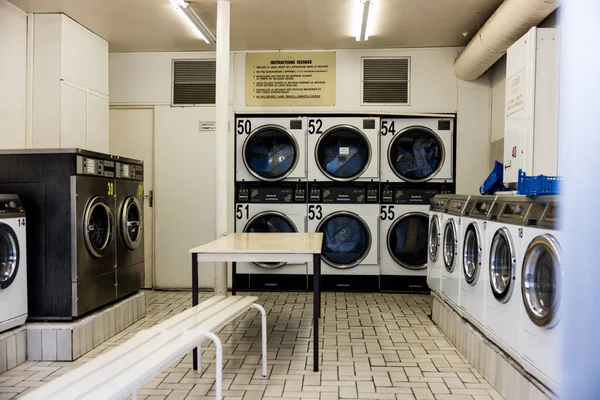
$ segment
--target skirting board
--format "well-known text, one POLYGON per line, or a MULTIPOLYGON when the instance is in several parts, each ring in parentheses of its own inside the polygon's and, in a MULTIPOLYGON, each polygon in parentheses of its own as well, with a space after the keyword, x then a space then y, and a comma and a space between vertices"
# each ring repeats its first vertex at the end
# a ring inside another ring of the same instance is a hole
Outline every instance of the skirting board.
POLYGON ((484 378, 502 395, 505 400, 541 400, 554 399, 555 395, 543 385, 534 379, 517 363, 480 332, 477 328, 462 317, 436 293, 432 291, 433 300, 432 309, 432 320, 451 342, 467 359, 484 378))

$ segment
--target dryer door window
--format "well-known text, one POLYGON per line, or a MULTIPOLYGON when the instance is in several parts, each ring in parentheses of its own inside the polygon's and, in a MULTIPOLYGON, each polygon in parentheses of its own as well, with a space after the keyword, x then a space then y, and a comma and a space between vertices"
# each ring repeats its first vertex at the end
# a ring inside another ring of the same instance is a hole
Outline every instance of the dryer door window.
POLYGON ((467 228, 464 239, 463 264, 463 270, 466 282, 472 285, 475 284, 479 275, 481 263, 482 251, 481 243, 478 229, 476 223, 471 223, 467 228))
MULTIPOLYGON (((258 214, 248 221, 244 229, 244 232, 251 233, 293 233, 298 232, 295 225, 285 214, 274 211, 270 211, 264 212, 258 214)), ((287 263, 283 262, 277 263, 275 262, 264 262, 255 264, 263 268, 273 269, 281 267, 287 263)))
POLYGON ((111 242, 113 227, 113 217, 112 212, 105 199, 97 195, 91 199, 86 206, 84 211, 83 226, 83 232, 84 240, 88 251, 94 258, 100 258, 105 255, 111 242))
POLYGON ((331 179, 337 181, 350 181, 359 177, 366 170, 370 163, 371 159, 371 148, 368 140, 364 134, 356 128, 344 125, 334 127, 325 132, 319 139, 316 145, 315 154, 317 164, 322 173, 331 179))
POLYGON ((292 173, 298 162, 299 153, 298 144, 293 136, 281 127, 273 125, 266 125, 259 128, 255 131, 245 140, 243 148, 243 160, 249 172, 259 179, 266 181, 277 181, 283 179, 292 173))
POLYGON ((408 213, 397 219, 388 231, 387 244, 389 253, 398 264, 406 268, 416 270, 427 268, 428 240, 428 231, 429 219, 427 214, 419 213, 408 213))
POLYGON ((525 308, 530 319, 535 325, 550 327, 554 325, 558 312, 562 273, 561 268, 561 249, 554 237, 550 235, 544 235, 534 238, 527 248, 523 264, 522 277, 522 291, 525 308))
POLYGON ((5 289, 9 287, 17 276, 20 256, 18 240, 14 231, 11 227, 3 223, 0 223, 0 289, 5 289))
POLYGON ((498 301, 507 302, 512 292, 516 266, 516 260, 513 243, 509 231, 505 228, 501 228, 495 234, 490 249, 490 265, 489 267, 490 281, 492 292, 498 301))
POLYGON ((342 211, 331 214, 322 220, 316 231, 323 233, 322 257, 324 261, 335 268, 346 269, 357 266, 368 254, 371 247, 371 233, 366 223, 357 214, 342 211))
POLYGON ((139 201, 133 196, 127 197, 123 203, 121 211, 121 222, 120 226, 122 238, 125 245, 129 250, 134 250, 138 248, 142 237, 142 210, 139 201))
POLYGON ((436 262, 438 258, 439 246, 439 239, 440 235, 439 228, 439 219, 437 215, 434 215, 431 219, 429 229, 429 233, 428 248, 429 258, 432 262, 436 262))
POLYGON ((445 151, 443 143, 437 134, 429 128, 417 126, 407 128, 396 135, 388 149, 388 162, 394 173, 400 178, 406 181, 413 182, 423 182, 432 179, 441 169, 445 160, 445 151))
POLYGON ((453 220, 449 220, 445 226, 443 238, 443 251, 444 261, 445 267, 448 272, 453 272, 455 263, 455 256, 457 251, 458 243, 457 239, 456 228, 453 220))

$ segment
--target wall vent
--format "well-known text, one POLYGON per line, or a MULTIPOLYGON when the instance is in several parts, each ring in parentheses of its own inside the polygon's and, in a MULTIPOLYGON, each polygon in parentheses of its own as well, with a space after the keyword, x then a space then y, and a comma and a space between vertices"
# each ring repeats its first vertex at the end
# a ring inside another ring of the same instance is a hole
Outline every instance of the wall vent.
POLYGON ((406 57, 386 57, 384 58, 363 58, 362 101, 363 104, 391 104, 408 105, 410 100, 409 96, 410 92, 410 58, 406 57))
POLYGON ((173 60, 173 77, 172 100, 172 105, 214 105, 216 102, 216 60, 173 60))

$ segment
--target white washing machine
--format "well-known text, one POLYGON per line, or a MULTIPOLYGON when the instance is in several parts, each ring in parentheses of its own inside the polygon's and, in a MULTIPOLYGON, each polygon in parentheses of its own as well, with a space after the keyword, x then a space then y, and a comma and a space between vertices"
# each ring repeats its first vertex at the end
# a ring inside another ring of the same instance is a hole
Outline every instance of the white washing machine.
POLYGON ((432 200, 430 208, 430 212, 428 239, 428 255, 427 278, 428 284, 431 290, 441 296, 441 277, 444 266, 441 241, 443 232, 445 213, 447 209, 447 205, 451 195, 445 194, 440 194, 435 196, 432 200))
POLYGON ((462 263, 463 225, 463 219, 470 196, 462 195, 452 195, 447 204, 447 210, 445 214, 441 243, 442 245, 443 265, 441 277, 441 292, 459 312, 460 305, 460 291, 462 276, 462 263))
POLYGON ((454 181, 454 119, 451 115, 445 118, 433 117, 382 119, 380 131, 382 157, 380 161, 381 165, 381 181, 403 181, 413 183, 430 181, 450 183, 454 181))
POLYGON ((370 181, 379 180, 379 118, 361 117, 307 117, 308 181, 334 181, 338 182, 359 181, 370 181))
POLYGON ((489 265, 487 235, 487 226, 490 215, 498 216, 499 210, 495 205, 496 196, 471 196, 463 222, 464 229, 462 259, 462 273, 463 279, 461 283, 460 300, 460 306, 465 311, 464 315, 469 321, 483 332, 487 331, 484 322, 485 300, 489 285, 488 270, 489 265))
POLYGON ((496 221, 488 221, 489 265, 489 291, 486 297, 485 324, 489 331, 489 336, 493 341, 513 358, 520 362, 519 342, 520 328, 520 315, 522 311, 521 280, 521 266, 523 259, 523 231, 527 216, 532 204, 530 200, 522 196, 499 196, 496 201, 503 203, 496 221))
POLYGON ((236 116, 235 123, 235 142, 236 150, 235 161, 236 181, 265 181, 269 182, 285 180, 297 181, 306 179, 306 118, 297 117, 236 116))
POLYGON ((427 188, 415 188, 413 184, 399 183, 386 183, 381 185, 380 230, 380 245, 379 249, 380 259, 380 289, 386 291, 419 292, 428 292, 427 279, 429 210, 432 198, 441 190, 437 185, 431 185, 427 188))
POLYGON ((26 222, 25 211, 20 200, 17 195, 0 195, 0 305, 0 332, 22 325, 26 321, 28 313, 27 280, 26 222))
MULTIPOLYGON (((308 216, 308 232, 323 232, 322 265, 322 290, 358 290, 377 291, 379 287, 379 267, 378 263, 379 235, 379 212, 378 183, 349 182, 342 184, 310 182, 308 189, 309 193, 308 216)), ((309 275, 312 275, 312 266, 309 266, 309 275)), ((313 279, 309 277, 309 286, 313 279)))
MULTIPOLYGON (((236 182, 235 231, 249 233, 256 232, 260 233, 273 232, 306 232, 306 183, 284 182, 269 183, 265 182, 236 182)), ((264 262, 258 263, 236 262, 235 288, 239 290, 307 290, 307 267, 306 263, 297 264, 264 262)))
POLYGON ((558 391, 560 380, 560 351, 562 331, 560 320, 560 304, 563 273, 562 266, 562 252, 561 243, 564 235, 558 229, 557 213, 558 209, 558 198, 548 199, 537 198, 536 203, 542 204, 547 203, 541 210, 532 210, 527 218, 529 226, 524 229, 524 257, 521 274, 522 311, 520 315, 521 328, 519 345, 521 350, 522 363, 526 370, 556 393, 558 391))

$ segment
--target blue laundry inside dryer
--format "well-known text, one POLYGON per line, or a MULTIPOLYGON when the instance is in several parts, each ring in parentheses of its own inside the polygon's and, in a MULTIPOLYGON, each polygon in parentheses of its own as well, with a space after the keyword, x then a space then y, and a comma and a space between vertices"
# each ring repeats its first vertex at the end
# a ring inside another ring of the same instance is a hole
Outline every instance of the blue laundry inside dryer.
POLYGON ((368 166, 370 155, 370 148, 366 138, 360 132, 347 128, 338 128, 327 133, 321 138, 316 149, 317 155, 317 161, 323 172, 329 175, 333 178, 346 179, 350 179, 357 178, 364 170, 368 166))
POLYGON ((245 146, 244 157, 246 164, 250 170, 261 178, 270 179, 282 179, 292 171, 297 161, 297 147, 293 138, 286 132, 282 130, 274 128, 267 128, 253 134, 252 136, 248 138, 245 146))
POLYGON ((414 214, 399 218, 397 222, 391 227, 388 238, 388 247, 393 258, 400 264, 408 268, 422 268, 427 262, 428 230, 429 221, 427 214, 414 214))
POLYGON ((343 215, 332 217, 324 221, 319 230, 323 235, 322 257, 332 265, 338 267, 347 267, 356 265, 367 254, 370 244, 370 239, 367 227, 360 220, 353 216, 343 215))
POLYGON ((430 179, 441 167, 444 160, 444 152, 443 145, 435 133, 425 128, 415 127, 400 134, 396 137, 390 146, 389 158, 390 164, 396 174, 400 177, 409 181, 420 181, 430 179))

